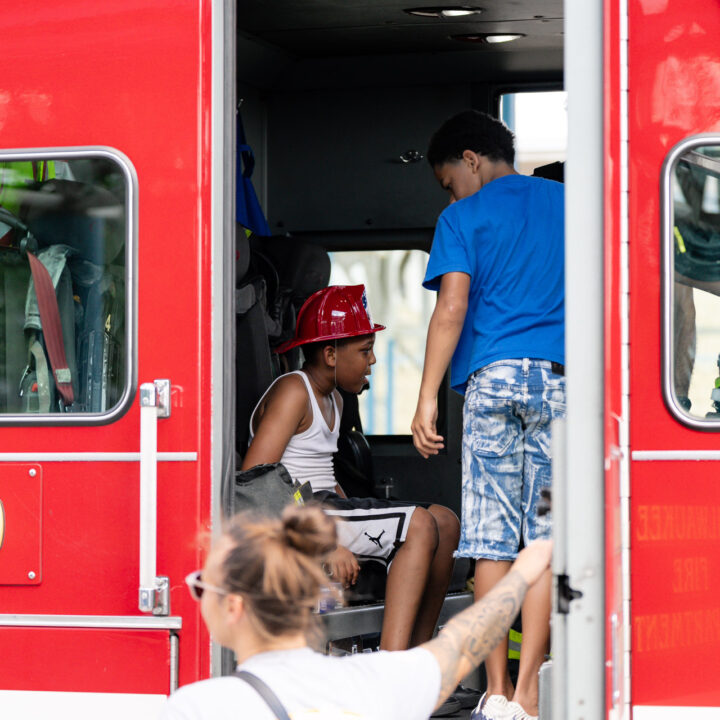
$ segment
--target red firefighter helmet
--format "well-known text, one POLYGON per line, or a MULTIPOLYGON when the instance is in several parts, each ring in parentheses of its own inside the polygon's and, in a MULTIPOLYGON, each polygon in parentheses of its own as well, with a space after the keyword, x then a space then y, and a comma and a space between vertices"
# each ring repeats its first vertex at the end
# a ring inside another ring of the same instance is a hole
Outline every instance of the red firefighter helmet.
POLYGON ((293 348, 309 343, 347 338, 365 335, 383 330, 385 326, 373 323, 370 312, 364 285, 353 286, 330 286, 317 291, 306 300, 298 314, 295 337, 276 348, 276 352, 283 353, 293 348))

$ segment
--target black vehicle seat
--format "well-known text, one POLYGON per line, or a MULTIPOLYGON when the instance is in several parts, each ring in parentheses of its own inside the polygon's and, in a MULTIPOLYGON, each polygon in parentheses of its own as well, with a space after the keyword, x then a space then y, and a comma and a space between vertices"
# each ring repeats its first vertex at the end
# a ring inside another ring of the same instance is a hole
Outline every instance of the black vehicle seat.
MULTIPOLYGON (((312 294, 328 285, 331 267, 329 255, 323 247, 288 236, 276 236, 269 238, 251 238, 252 259, 264 268, 263 273, 267 274, 269 287, 268 296, 268 318, 270 342, 272 347, 276 347, 294 335, 297 315, 302 305, 312 294)), ((293 349, 279 358, 276 374, 300 368, 300 349, 293 349)))
POLYGON ((563 183, 564 181, 564 162, 557 161, 535 168, 533 171, 533 176, 539 177, 563 183))
POLYGON ((330 271, 330 259, 324 248, 290 237, 247 237, 243 228, 238 225, 236 267, 236 375, 237 379, 236 418, 236 447, 241 458, 246 453, 249 437, 249 421, 254 407, 275 378, 287 371, 299 367, 299 351, 295 350, 281 357, 272 352, 273 348, 293 336, 296 315, 302 303, 314 292, 328 285, 330 271))
POLYGON ((289 236, 275 236, 268 238, 251 236, 250 245, 252 253, 262 253, 273 265, 277 272, 279 287, 288 294, 296 310, 315 292, 327 286, 329 282, 331 266, 328 252, 321 246, 289 236))
POLYGON ((375 479, 371 448, 364 434, 359 411, 358 395, 339 389, 343 402, 343 412, 341 420, 338 442, 338 450, 333 459, 335 475, 339 483, 349 497, 386 497, 386 493, 380 493, 375 484, 375 479))
POLYGON ((236 322, 236 449, 241 458, 246 452, 249 439, 249 420, 254 407, 273 379, 271 355, 266 319, 266 291, 265 280, 251 269, 250 256, 250 244, 243 227, 238 224, 236 246, 236 290, 235 294, 236 322))

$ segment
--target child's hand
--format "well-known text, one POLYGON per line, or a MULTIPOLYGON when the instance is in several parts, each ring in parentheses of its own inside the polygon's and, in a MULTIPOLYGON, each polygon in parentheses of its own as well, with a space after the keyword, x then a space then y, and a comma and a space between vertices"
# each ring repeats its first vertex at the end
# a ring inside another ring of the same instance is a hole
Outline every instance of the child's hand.
POLYGON ((436 398, 424 399, 421 397, 418 401, 416 412, 411 425, 411 430, 413 437, 413 443, 420 454, 426 459, 432 455, 437 455, 440 449, 444 448, 443 437, 437 434, 436 425, 438 412, 436 398))
POLYGON ((347 588, 356 583, 360 567, 353 553, 343 546, 339 545, 327 558, 325 563, 331 571, 331 577, 342 585, 347 588))

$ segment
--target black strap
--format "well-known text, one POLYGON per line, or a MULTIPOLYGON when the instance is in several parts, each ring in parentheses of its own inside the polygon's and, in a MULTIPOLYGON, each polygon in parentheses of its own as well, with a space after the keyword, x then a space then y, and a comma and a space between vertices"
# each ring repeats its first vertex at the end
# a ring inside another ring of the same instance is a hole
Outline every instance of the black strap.
POLYGON ((242 670, 238 670, 233 674, 253 687, 271 709, 278 720, 290 720, 289 715, 275 694, 264 681, 252 673, 242 670))

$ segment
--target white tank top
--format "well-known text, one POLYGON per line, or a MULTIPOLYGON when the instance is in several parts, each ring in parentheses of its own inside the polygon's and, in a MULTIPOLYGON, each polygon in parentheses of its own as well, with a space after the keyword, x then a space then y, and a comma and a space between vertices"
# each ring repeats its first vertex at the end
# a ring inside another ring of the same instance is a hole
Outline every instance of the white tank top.
MULTIPOLYGON (((281 461, 293 479, 300 483, 309 481, 313 492, 324 490, 335 491, 336 482, 333 469, 332 456, 337 451, 340 417, 334 391, 331 395, 334 413, 334 427, 330 429, 321 412, 308 378, 303 371, 293 371, 287 374, 297 374, 303 379, 310 399, 312 414, 312 424, 303 432, 292 436, 282 456, 281 461)), ((254 438, 253 421, 255 413, 272 386, 281 378, 277 378, 263 395, 250 417, 250 442, 254 438)))

